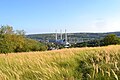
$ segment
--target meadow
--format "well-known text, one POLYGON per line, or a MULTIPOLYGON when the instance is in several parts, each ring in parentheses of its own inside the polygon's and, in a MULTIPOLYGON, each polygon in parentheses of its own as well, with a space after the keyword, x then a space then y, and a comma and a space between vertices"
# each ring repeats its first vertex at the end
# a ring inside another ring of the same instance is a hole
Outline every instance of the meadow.
POLYGON ((74 48, 58 50, 49 51, 37 52, 29 52, 4 54, 0 54, 0 80, 119 80, 120 78, 120 55, 120 45, 111 45, 113 46, 99 47, 94 47, 86 48, 88 47, 82 48, 74 48))

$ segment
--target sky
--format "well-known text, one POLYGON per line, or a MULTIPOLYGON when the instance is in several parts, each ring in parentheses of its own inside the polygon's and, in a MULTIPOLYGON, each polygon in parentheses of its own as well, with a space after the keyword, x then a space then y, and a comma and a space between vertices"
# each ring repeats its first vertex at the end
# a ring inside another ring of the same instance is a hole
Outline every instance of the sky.
POLYGON ((26 34, 30 34, 47 33, 54 33, 55 31, 56 29, 59 33, 61 29, 64 33, 65 28, 68 32, 76 33, 74 32, 94 32, 92 33, 99 32, 109 32, 120 31, 120 0, 0 0, 0 25, 9 25, 13 27, 15 31, 16 30, 25 30, 26 32, 26 34))

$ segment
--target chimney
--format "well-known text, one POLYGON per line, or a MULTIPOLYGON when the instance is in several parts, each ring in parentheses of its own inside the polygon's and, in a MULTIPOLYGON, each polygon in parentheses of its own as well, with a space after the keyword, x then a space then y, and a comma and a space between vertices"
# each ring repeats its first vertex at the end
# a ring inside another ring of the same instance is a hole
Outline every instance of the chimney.
POLYGON ((65 31, 65 41, 67 44, 67 37, 66 28, 65 31))
POLYGON ((55 36, 57 42, 57 30, 55 31, 56 33, 56 38, 55 36))
POLYGON ((62 30, 60 30, 61 38, 62 41, 62 30))

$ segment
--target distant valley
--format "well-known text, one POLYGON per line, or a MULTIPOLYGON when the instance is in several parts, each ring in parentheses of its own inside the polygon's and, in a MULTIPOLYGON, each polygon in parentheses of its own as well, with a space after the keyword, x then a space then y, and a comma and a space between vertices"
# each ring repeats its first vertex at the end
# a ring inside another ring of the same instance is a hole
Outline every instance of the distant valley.
MULTIPOLYGON (((104 38, 106 35, 111 34, 116 34, 119 38, 120 36, 120 32, 108 32, 106 33, 67 33, 67 38, 69 43, 77 43, 86 42, 92 40, 96 40, 104 38)), ((33 39, 43 41, 51 40, 55 40, 55 37, 56 33, 48 33, 44 34, 34 34, 26 35, 27 37, 33 39)), ((58 37, 57 35, 58 41, 60 39, 61 35, 61 33, 57 33, 58 37)), ((62 38, 65 39, 65 33, 62 33, 62 38)))

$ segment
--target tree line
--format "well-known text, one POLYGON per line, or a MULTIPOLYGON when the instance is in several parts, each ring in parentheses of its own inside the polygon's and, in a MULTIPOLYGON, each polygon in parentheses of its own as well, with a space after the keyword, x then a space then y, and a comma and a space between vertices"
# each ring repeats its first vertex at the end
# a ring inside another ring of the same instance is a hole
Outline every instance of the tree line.
MULTIPOLYGON (((32 39, 26 38, 25 33, 25 31, 23 30, 13 30, 13 27, 8 25, 2 25, 0 28, 0 53, 7 53, 18 52, 22 52, 37 51, 44 51, 48 49, 48 47, 51 47, 52 45, 55 46, 57 45, 49 44, 45 44, 32 39)), ((113 45, 120 44, 120 38, 114 34, 110 34, 108 35, 104 38, 103 39, 93 40, 86 42, 79 43, 75 44, 74 44, 70 47, 93 47, 102 46, 113 45)), ((60 46, 62 49, 63 47, 62 45, 62 47, 60 46)))
POLYGON ((120 39, 117 35, 113 34, 109 34, 102 39, 93 40, 86 42, 78 43, 71 46, 75 47, 91 47, 104 46, 113 45, 120 44, 120 39))
POLYGON ((25 31, 23 30, 13 30, 13 27, 8 25, 2 25, 0 28, 0 53, 6 53, 17 52, 21 52, 36 51, 42 51, 47 50, 47 46, 46 45, 35 40, 30 39, 25 37, 25 31))

